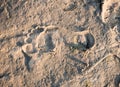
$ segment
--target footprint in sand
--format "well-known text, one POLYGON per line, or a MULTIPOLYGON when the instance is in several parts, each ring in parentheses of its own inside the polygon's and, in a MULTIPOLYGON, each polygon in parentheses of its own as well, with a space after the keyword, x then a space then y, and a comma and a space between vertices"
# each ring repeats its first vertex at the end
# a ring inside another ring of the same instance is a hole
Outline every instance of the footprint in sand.
POLYGON ((33 29, 30 29, 26 32, 26 36, 23 37, 21 41, 21 39, 19 40, 18 41, 16 44, 19 49, 20 46, 21 50, 21 51, 25 59, 24 61, 25 63, 26 68, 28 71, 32 70, 34 65, 33 62, 34 64, 36 60, 37 62, 37 59, 41 58, 41 54, 42 55, 45 53, 53 52, 54 49, 56 45, 58 38, 59 35, 57 31, 59 29, 55 26, 45 26, 35 25, 31 27, 33 29))
POLYGON ((24 43, 26 43, 22 46, 22 50, 28 54, 33 55, 31 54, 35 55, 36 54, 34 53, 39 54, 52 51, 55 47, 55 40, 52 39, 55 39, 54 35, 56 34, 57 37, 56 30, 59 29, 55 26, 45 26, 35 25, 37 26, 32 26, 32 29, 28 30, 28 33, 26 38, 24 38, 24 43))
POLYGON ((95 42, 94 36, 90 33, 86 31, 81 31, 83 32, 76 32, 74 38, 73 44, 78 47, 76 49, 82 50, 85 51, 88 49, 92 48, 94 46, 95 42))

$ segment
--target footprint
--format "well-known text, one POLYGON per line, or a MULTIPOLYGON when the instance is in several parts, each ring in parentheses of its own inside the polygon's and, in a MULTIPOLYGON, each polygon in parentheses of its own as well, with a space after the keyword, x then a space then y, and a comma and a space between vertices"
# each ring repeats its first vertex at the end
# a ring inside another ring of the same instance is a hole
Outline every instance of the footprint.
MULTIPOLYGON (((25 33, 25 36, 20 39, 16 39, 18 40, 16 44, 17 45, 16 48, 20 50, 22 55, 25 58, 24 63, 26 67, 26 68, 28 71, 32 71, 34 66, 35 61, 39 58, 41 58, 41 54, 42 55, 45 53, 51 52, 55 47, 55 45, 53 41, 54 41, 53 39, 58 37, 53 36, 57 33, 54 33, 57 31, 58 27, 54 26, 50 25, 52 26, 43 26, 36 25, 32 26, 32 29, 27 30, 29 31, 22 32, 25 33), (22 49, 19 49, 20 48, 22 49)), ((14 51, 14 54, 18 52, 14 51)), ((18 53, 17 56, 19 57, 18 53)))
POLYGON ((84 51, 93 47, 95 43, 95 40, 92 34, 90 33, 85 32, 87 31, 82 31, 84 32, 76 33, 76 35, 74 37, 74 41, 72 46, 76 46, 74 47, 80 50, 83 50, 84 51))
POLYGON ((37 56, 38 54, 42 55, 44 53, 52 51, 55 47, 55 43, 53 39, 55 39, 56 33, 54 33, 58 30, 58 27, 50 25, 51 26, 44 26, 34 25, 33 24, 32 29, 30 29, 26 32, 24 32, 28 35, 27 36, 23 38, 23 42, 25 43, 20 42, 20 41, 16 43, 17 45, 17 46, 21 47, 21 48, 24 52, 25 53, 30 56, 32 57, 36 57, 35 58, 39 56, 37 56), (55 37, 54 35, 55 34, 55 37))

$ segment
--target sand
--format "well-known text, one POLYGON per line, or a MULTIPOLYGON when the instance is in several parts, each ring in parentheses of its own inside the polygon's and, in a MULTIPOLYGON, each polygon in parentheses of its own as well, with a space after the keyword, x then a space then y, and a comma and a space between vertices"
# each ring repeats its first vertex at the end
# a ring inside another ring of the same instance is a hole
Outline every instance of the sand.
POLYGON ((6 0, 2 0, 0 3, 0 87, 120 87, 120 16, 119 18, 120 12, 120 4, 119 0, 6 0))

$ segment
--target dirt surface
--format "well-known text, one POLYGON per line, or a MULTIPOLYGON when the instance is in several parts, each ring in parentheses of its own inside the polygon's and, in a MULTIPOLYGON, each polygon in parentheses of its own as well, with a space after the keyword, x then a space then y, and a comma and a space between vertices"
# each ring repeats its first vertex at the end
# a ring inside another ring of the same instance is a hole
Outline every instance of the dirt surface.
POLYGON ((119 0, 1 0, 0 3, 0 87, 120 87, 120 4, 119 0))

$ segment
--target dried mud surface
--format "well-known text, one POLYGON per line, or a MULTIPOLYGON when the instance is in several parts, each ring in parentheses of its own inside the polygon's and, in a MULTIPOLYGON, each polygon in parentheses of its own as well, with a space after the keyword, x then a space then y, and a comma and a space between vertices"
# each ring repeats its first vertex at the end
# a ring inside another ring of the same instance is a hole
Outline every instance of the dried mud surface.
POLYGON ((0 87, 120 87, 120 4, 119 0, 1 0, 0 3, 0 87))

